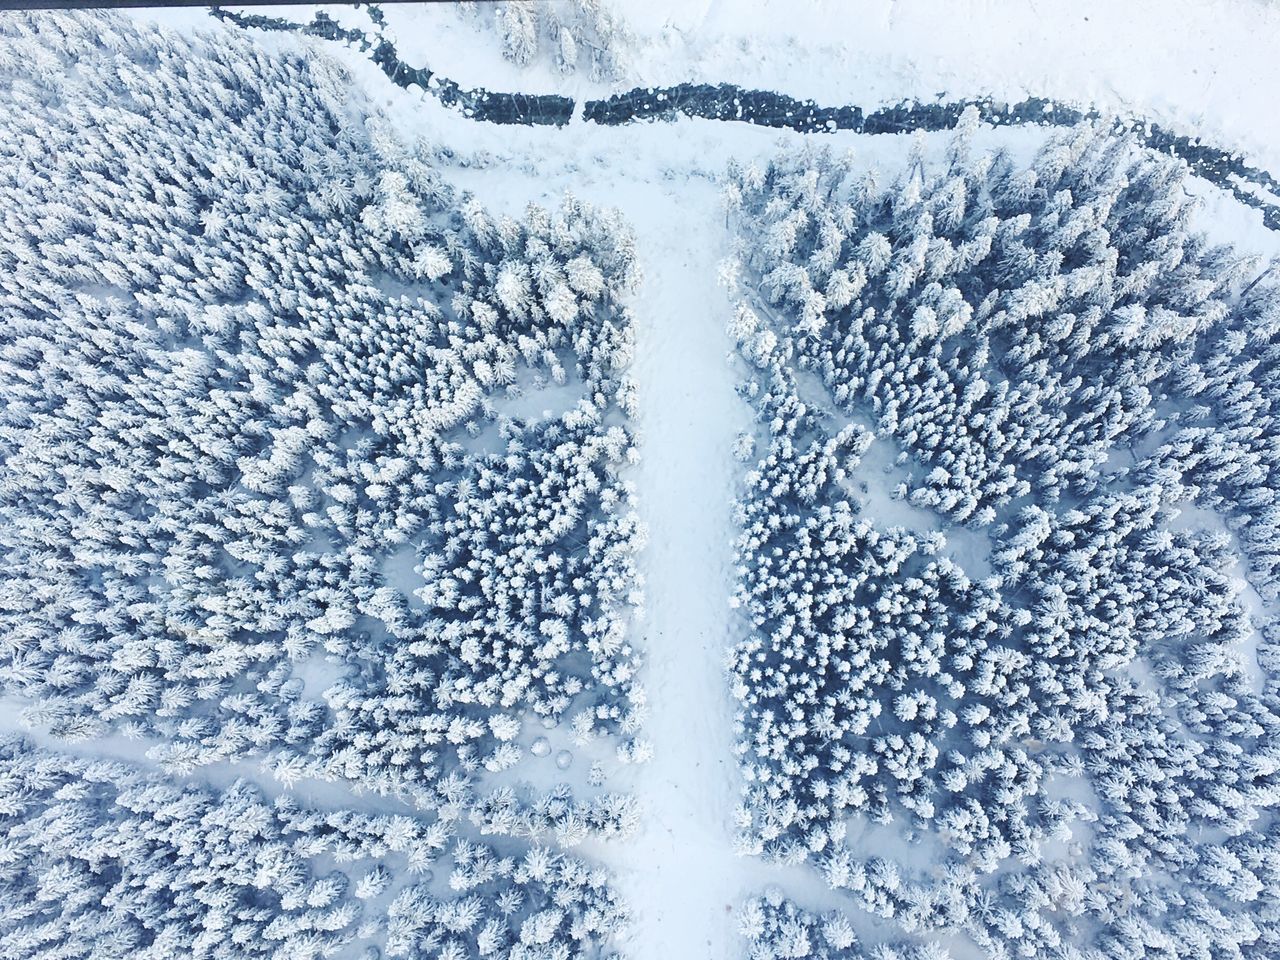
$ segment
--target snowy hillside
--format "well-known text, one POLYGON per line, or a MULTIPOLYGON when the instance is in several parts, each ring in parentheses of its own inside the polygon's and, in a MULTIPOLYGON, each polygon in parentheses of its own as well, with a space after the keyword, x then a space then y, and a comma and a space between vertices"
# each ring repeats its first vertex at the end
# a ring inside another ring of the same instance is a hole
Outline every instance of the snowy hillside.
POLYGON ((1269 958, 1280 955, 1280 367, 1280 139, 1266 118, 1279 85, 1280 10, 1254 0, 1146 4, 659 3, 557 2, 143 11, 120 15, 0 14, 0 187, 7 197, 0 229, 0 955, 8 957, 711 958, 1269 958))

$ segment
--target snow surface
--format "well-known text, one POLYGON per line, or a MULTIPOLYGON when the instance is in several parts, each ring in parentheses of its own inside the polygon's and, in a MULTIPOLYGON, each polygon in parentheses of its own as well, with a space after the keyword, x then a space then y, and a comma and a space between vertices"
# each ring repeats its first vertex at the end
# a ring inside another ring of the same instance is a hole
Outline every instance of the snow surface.
MULTIPOLYGON (((644 278, 635 299, 641 463, 633 474, 650 537, 645 555, 647 618, 637 626, 651 708, 645 732, 656 750, 653 762, 612 775, 607 788, 635 790, 647 813, 633 840, 585 851, 614 870, 635 918, 625 953, 640 960, 697 957, 722 960, 743 955, 732 914, 742 899, 776 883, 806 909, 825 910, 840 903, 811 869, 772 866, 733 855, 730 831, 739 788, 732 747, 732 707, 722 659, 735 627, 729 607, 732 495, 742 467, 729 453, 734 437, 749 425, 748 407, 735 396, 726 326, 731 299, 716 283, 717 263, 730 252, 718 184, 728 159, 759 160, 806 137, 742 125, 690 120, 603 129, 577 120, 565 129, 500 127, 468 121, 428 96, 396 87, 361 54, 321 40, 262 34, 263 44, 301 45, 341 57, 365 92, 405 135, 447 146, 458 155, 447 175, 496 209, 517 213, 527 202, 555 203, 566 188, 594 203, 619 207, 634 228, 644 278)), ((907 97, 1046 96, 1144 113, 1223 146, 1238 145, 1271 170, 1280 170, 1280 130, 1271 120, 1280 79, 1280 11, 1248 0, 1020 2, 810 2, 649 0, 626 11, 639 36, 633 79, 654 84, 693 79, 736 82, 834 103, 870 106, 907 97)), ((599 93, 588 80, 544 70, 519 71, 500 60, 494 39, 440 7, 383 7, 401 55, 467 85, 530 92, 599 93)), ((1204 221, 1216 237, 1270 256, 1280 253, 1280 239, 1262 225, 1261 216, 1205 182, 1194 185, 1205 198, 1204 221)), ((862 138, 844 133, 812 138, 891 169, 907 151, 908 137, 862 138)), ((920 525, 909 506, 868 491, 876 521, 920 525)), ((1029 153, 1044 133, 1032 129, 983 133, 977 145, 999 142, 1029 153)), ((185 12, 139 11, 178 28, 232 29, 185 12)), ((525 730, 522 743, 544 734, 550 740, 549 777, 566 732, 525 730)), ((965 541, 963 566, 981 576, 981 546, 965 541)), ((579 756, 566 775, 585 780, 589 762, 579 756)), ((257 11, 305 20, 305 8, 257 11)), ((857 918, 863 943, 877 940, 865 917, 857 918)), ((331 9, 339 21, 358 23, 349 7, 331 9)), ((885 448, 878 464, 892 467, 892 451, 885 448)))

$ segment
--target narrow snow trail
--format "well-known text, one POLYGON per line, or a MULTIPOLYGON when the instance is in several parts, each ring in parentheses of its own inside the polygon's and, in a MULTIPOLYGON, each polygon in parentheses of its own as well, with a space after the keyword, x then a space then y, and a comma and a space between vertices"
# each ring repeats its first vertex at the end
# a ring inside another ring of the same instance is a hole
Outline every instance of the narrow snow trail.
POLYGON ((731 575, 732 503, 740 465, 731 455, 732 440, 750 421, 749 409, 735 394, 736 375, 727 358, 731 345, 726 330, 730 301, 717 283, 717 264, 727 254, 723 214, 714 185, 691 178, 680 182, 636 184, 623 206, 636 231, 644 278, 635 301, 637 346, 634 370, 639 396, 638 430, 642 459, 635 476, 640 509, 650 532, 645 554, 647 618, 638 631, 646 653, 650 712, 645 729, 655 748, 655 759, 637 771, 634 787, 647 812, 638 834, 608 857, 635 917, 626 954, 648 960, 695 957, 707 960, 738 960, 743 954, 734 916, 743 899, 780 883, 805 906, 822 910, 836 900, 811 871, 790 870, 734 854, 731 821, 740 783, 733 752, 732 706, 723 660, 733 621, 728 602, 731 575))
POLYGON ((647 619, 642 629, 648 664, 647 688, 652 709, 646 726, 656 757, 639 775, 639 793, 648 815, 638 837, 627 845, 618 875, 636 915, 632 956, 651 958, 697 956, 715 960, 732 955, 732 911, 738 904, 729 824, 736 784, 723 662, 729 612, 727 576, 733 478, 732 438, 748 415, 734 394, 733 371, 726 359, 725 296, 716 286, 716 265, 725 250, 713 227, 722 222, 711 187, 685 182, 676 190, 653 184, 627 211, 635 226, 644 275, 636 302, 638 418, 642 459, 636 478, 640 509, 650 532, 645 555, 647 619))

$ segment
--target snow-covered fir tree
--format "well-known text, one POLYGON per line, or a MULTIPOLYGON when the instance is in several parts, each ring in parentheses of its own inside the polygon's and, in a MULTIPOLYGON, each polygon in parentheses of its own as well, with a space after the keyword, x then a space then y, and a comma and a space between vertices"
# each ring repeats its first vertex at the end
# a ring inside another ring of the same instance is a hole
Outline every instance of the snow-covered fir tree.
POLYGON ((271 751, 283 772, 346 779, 380 792, 409 792, 427 809, 466 788, 474 772, 510 767, 523 723, 569 715, 630 751, 644 707, 627 625, 640 596, 633 555, 643 536, 618 469, 635 456, 628 430, 630 318, 619 302, 631 279, 630 238, 615 218, 568 199, 558 213, 530 209, 521 221, 490 217, 474 199, 454 195, 424 153, 401 146, 376 120, 353 116, 334 67, 290 55, 268 55, 243 40, 143 39, 121 21, 46 17, 5 19, 6 90, 16 109, 5 111, 4 323, 0 341, 3 435, 0 439, 0 623, 4 632, 0 684, 30 703, 29 719, 71 738, 114 730, 163 740, 162 760, 179 771, 218 759, 271 751), (303 693, 309 664, 328 659, 342 675, 334 687, 303 693), (548 417, 504 413, 543 400, 548 417))
MULTIPOLYGON (((812 863, 833 889, 907 933, 963 934, 991 957, 1271 957, 1280 947, 1280 899, 1268 880, 1278 847, 1280 684, 1270 623, 1259 633, 1233 564, 1242 556, 1259 595, 1274 598, 1275 487, 1280 480, 1280 423, 1273 415, 1280 294, 1249 260, 1212 246, 1193 229, 1184 167, 1084 126, 1050 140, 1029 167, 971 150, 977 117, 971 112, 940 161, 918 146, 899 179, 884 187, 851 160, 812 150, 733 172, 728 196, 743 236, 736 274, 747 291, 732 323, 764 456, 746 477, 739 512, 737 608, 746 628, 728 661, 739 712, 738 751, 744 779, 740 849, 780 861, 812 863), (938 515, 937 529, 920 532, 879 516, 861 492, 886 478, 870 475, 861 460, 874 443, 890 449, 897 497, 938 515), (945 528, 964 524, 990 544, 977 568, 949 546, 945 528), (894 838, 877 857, 849 834, 894 838)), ((814 926, 772 914, 761 956, 823 956, 777 946, 814 926)))
POLYGON ((286 796, 270 801, 244 781, 218 793, 144 776, 117 762, 80 759, 40 750, 11 737, 0 742, 0 931, 4 956, 18 960, 52 957, 115 958, 319 958, 365 946, 371 956, 414 958, 423 956, 540 958, 596 956, 627 917, 602 870, 538 845, 519 856, 503 856, 484 844, 448 842, 435 828, 412 817, 307 809, 286 796))
POLYGON ((881 944, 868 948, 861 944, 848 917, 838 912, 817 915, 801 909, 775 888, 762 897, 748 900, 738 913, 740 933, 750 942, 749 960, 894 960, 950 960, 950 954, 935 942, 881 944))
POLYGON ((470 2, 460 4, 460 11, 495 30, 505 59, 521 68, 536 63, 545 63, 566 74, 582 71, 594 80, 620 80, 626 74, 630 53, 634 40, 623 16, 616 8, 613 0, 545 0, 536 4, 517 0, 500 0, 496 2, 470 2))
MULTIPOLYGON (((348 937, 358 906, 393 898, 381 936, 388 956, 591 957, 622 915, 600 872, 559 852, 586 839, 626 835, 637 826, 636 798, 606 788, 530 787, 519 775, 536 728, 560 725, 626 764, 648 756, 631 620, 643 601, 635 554, 644 541, 623 469, 633 461, 632 319, 624 302, 635 275, 631 236, 617 216, 566 197, 560 208, 498 218, 441 178, 429 147, 402 144, 358 97, 339 67, 312 54, 266 50, 228 32, 190 39, 107 15, 9 14, 0 20, 0 153, 0 610, 0 692, 30 727, 73 742, 119 734, 136 739, 175 783, 211 764, 256 757, 286 788, 304 780, 329 780, 416 812, 404 828, 453 853, 458 901, 401 885, 403 868, 376 864, 327 880, 315 903, 269 906, 248 871, 257 847, 225 846, 199 883, 243 885, 205 901, 185 887, 151 900, 146 859, 108 867, 66 850, 32 873, 14 852, 9 922, 26 930, 22 956, 83 956, 115 883, 139 890, 123 911, 120 956, 159 939, 154 956, 319 956, 348 937), (170 900, 182 907, 173 932, 206 927, 210 941, 164 940, 170 900), (60 953, 42 953, 44 910, 60 953)), ((122 813, 106 793, 69 818, 67 828, 120 830, 184 846, 154 809, 122 813)), ((35 843, 20 783, 2 842, 35 843)), ((14 755, 13 764, 37 778, 64 761, 14 755)), ((59 818, 61 797, 42 802, 59 818)))

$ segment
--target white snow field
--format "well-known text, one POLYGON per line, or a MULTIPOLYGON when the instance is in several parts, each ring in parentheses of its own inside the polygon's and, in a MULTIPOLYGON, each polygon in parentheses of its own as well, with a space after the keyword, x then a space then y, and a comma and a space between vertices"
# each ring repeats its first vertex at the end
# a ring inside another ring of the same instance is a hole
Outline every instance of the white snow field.
MULTIPOLYGON (((449 150, 442 173, 493 210, 517 215, 530 202, 554 207, 566 190, 598 206, 616 207, 635 232, 641 280, 630 304, 636 323, 637 430, 641 460, 629 474, 649 536, 642 557, 646 607, 632 634, 645 659, 642 677, 649 707, 642 734, 653 746, 653 760, 611 773, 606 787, 635 793, 644 811, 640 829, 627 840, 584 844, 585 855, 610 869, 631 912, 630 930, 616 946, 630 960, 739 960, 746 955, 736 915, 744 899, 774 887, 815 913, 848 905, 810 867, 786 867, 735 854, 733 821, 741 790, 734 750, 734 709, 725 674, 725 653, 745 628, 727 602, 732 588, 733 501, 744 467, 731 455, 734 439, 751 424, 750 406, 738 396, 728 333, 735 297, 717 281, 721 263, 733 253, 722 194, 729 162, 762 164, 779 149, 815 140, 893 174, 908 153, 911 138, 799 134, 693 119, 605 128, 574 119, 566 128, 500 126, 469 121, 420 91, 397 88, 361 52, 296 35, 252 33, 264 45, 308 48, 341 59, 368 100, 384 112, 402 136, 449 150)), ((388 5, 382 9, 401 57, 471 87, 593 96, 638 84, 723 81, 868 108, 906 98, 1042 96, 1151 118, 1247 156, 1266 170, 1280 173, 1280 127, 1274 120, 1280 81, 1280 5, 1248 0, 1082 0, 1075 2, 756 0, 637 1, 616 5, 637 36, 627 79, 611 87, 577 75, 566 77, 543 65, 520 70, 502 59, 492 38, 441 5, 388 5)), ((1261 215, 1205 181, 1193 181, 1203 203, 1198 221, 1214 238, 1266 257, 1280 256, 1280 236, 1264 227, 1261 215)), ((1046 133, 1034 129, 981 130, 976 144, 1030 157, 1046 133)), ((876 523, 917 527, 929 517, 874 488, 867 497, 876 523)), ((131 16, 184 31, 233 29, 194 12, 138 10, 131 16)), ((951 544, 974 575, 985 573, 981 539, 960 533, 951 544)), ((868 947, 894 934, 881 921, 857 915, 858 940, 868 947)), ((343 789, 309 782, 300 791, 322 805, 339 805, 343 789)), ((219 786, 249 771, 229 763, 200 777, 219 786)), ((279 7, 251 11, 305 20, 309 8, 279 7)), ((885 438, 867 459, 879 470, 893 458, 885 438)), ((17 730, 16 705, 0 701, 0 726, 17 730)), ((1259 621, 1276 612, 1250 589, 1249 601, 1259 621)), ((589 765, 577 758, 564 779, 582 783, 589 765)), ((940 154, 946 135, 921 136, 931 157, 940 154)), ((319 7, 341 22, 356 22, 349 7, 319 7)), ((957 960, 980 955, 962 942, 947 942, 957 960)), ((106 746, 115 755, 139 761, 128 745, 113 740, 106 746)), ((563 730, 552 733, 552 755, 562 746, 563 730)), ((359 808, 377 809, 377 798, 363 797, 359 808)))

